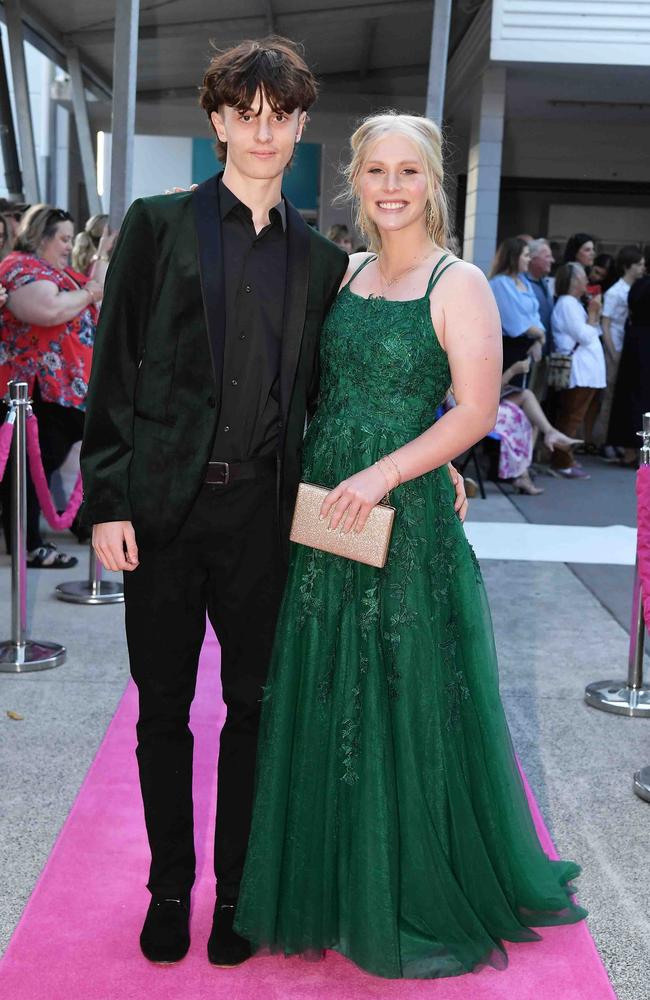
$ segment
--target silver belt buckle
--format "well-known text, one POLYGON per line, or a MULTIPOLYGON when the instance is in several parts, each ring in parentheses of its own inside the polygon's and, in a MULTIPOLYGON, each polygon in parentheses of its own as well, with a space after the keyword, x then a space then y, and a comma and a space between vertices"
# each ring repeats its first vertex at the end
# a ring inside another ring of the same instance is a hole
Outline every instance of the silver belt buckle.
POLYGON ((223 481, 220 485, 228 485, 230 477, 230 471, 228 462, 209 462, 209 468, 218 468, 223 471, 223 481))

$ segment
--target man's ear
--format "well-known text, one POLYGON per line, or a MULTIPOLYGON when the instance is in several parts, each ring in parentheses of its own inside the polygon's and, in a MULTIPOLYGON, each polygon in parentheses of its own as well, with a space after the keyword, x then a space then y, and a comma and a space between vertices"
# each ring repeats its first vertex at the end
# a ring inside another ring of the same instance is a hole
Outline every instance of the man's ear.
POLYGON ((218 138, 223 143, 227 142, 224 123, 222 115, 218 112, 213 111, 210 115, 210 119, 213 127, 218 138))
POLYGON ((298 127, 296 135, 296 142, 300 142, 307 120, 308 116, 306 111, 302 111, 299 116, 298 123, 298 127))

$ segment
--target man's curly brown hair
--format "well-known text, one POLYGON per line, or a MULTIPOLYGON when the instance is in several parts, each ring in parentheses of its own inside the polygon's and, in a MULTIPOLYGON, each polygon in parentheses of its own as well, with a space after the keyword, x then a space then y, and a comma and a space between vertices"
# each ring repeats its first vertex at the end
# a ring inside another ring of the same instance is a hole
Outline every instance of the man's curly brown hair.
MULTIPOLYGON (((309 109, 317 99, 318 83, 303 58, 301 47, 289 39, 278 36, 269 36, 260 40, 247 40, 230 49, 217 51, 205 74, 200 92, 200 103, 209 118, 225 104, 243 111, 251 109, 252 103, 260 90, 273 111, 291 113, 298 107, 301 112, 309 109)), ((220 161, 225 163, 227 146, 217 138, 217 154, 220 161)), ((261 105, 257 112, 261 113, 261 105)))

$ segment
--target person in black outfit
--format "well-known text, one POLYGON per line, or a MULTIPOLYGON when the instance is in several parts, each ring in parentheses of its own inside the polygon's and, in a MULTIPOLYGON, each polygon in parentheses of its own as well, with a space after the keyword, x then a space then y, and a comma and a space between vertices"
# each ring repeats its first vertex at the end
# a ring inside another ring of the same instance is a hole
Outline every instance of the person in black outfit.
POLYGON ((640 440, 637 436, 643 425, 643 414, 650 411, 650 274, 637 280, 631 287, 628 298, 629 311, 612 405, 607 438, 608 444, 625 449, 621 464, 635 467, 638 463, 640 440))
POLYGON ((132 675, 139 689, 138 762, 152 860, 148 885, 152 898, 141 936, 142 951, 151 961, 168 962, 182 958, 189 946, 189 899, 195 876, 192 799, 192 736, 188 724, 207 612, 222 647, 221 678, 227 715, 220 742, 215 864, 218 897, 207 954, 214 965, 236 965, 250 955, 250 946, 233 932, 232 923, 249 831, 260 703, 284 578, 291 515, 297 489, 305 415, 317 385, 315 365, 320 324, 347 268, 347 255, 309 227, 281 193, 281 180, 317 93, 314 79, 295 46, 285 39, 242 44, 214 57, 204 78, 201 101, 216 131, 224 171, 190 192, 137 200, 128 212, 111 262, 96 343, 82 453, 86 522, 94 525, 93 544, 105 567, 125 570, 126 629, 132 675))

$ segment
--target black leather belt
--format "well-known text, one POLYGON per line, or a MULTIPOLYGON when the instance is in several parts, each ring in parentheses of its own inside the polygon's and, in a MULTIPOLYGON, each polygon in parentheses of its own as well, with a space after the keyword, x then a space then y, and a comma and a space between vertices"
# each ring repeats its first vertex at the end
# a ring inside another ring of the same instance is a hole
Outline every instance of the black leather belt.
POLYGON ((254 479, 260 476, 275 472, 277 465, 277 459, 275 454, 241 463, 218 462, 209 461, 203 483, 213 485, 227 485, 231 482, 249 479, 254 479))

